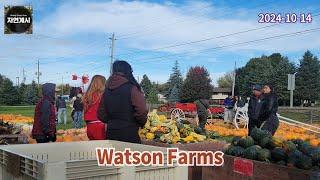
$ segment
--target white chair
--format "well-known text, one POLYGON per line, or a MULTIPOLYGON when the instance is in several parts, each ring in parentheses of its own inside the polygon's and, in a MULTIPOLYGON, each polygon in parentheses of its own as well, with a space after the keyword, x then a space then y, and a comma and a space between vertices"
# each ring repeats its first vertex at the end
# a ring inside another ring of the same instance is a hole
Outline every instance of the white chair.
POLYGON ((236 112, 234 117, 234 121, 233 123, 237 129, 241 128, 239 127, 248 128, 249 117, 248 116, 248 103, 246 103, 245 106, 241 107, 236 107, 236 112))

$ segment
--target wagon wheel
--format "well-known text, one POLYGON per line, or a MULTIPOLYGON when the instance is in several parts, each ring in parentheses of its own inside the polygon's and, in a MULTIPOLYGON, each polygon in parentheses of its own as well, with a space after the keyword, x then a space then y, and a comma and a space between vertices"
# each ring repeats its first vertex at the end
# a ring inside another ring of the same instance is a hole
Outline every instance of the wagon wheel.
POLYGON ((171 120, 185 119, 185 115, 183 111, 181 109, 177 108, 176 108, 172 110, 171 113, 171 120))
POLYGON ((243 111, 237 110, 234 118, 234 123, 233 123, 237 129, 244 127, 242 128, 248 128, 248 125, 249 119, 246 111, 243 111))

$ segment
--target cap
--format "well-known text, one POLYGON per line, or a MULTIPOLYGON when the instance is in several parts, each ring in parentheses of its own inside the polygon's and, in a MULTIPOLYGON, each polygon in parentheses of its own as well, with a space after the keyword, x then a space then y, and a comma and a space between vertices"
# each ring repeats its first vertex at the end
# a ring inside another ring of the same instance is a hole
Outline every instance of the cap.
POLYGON ((257 84, 252 86, 252 90, 262 91, 260 90, 262 89, 261 85, 257 84))

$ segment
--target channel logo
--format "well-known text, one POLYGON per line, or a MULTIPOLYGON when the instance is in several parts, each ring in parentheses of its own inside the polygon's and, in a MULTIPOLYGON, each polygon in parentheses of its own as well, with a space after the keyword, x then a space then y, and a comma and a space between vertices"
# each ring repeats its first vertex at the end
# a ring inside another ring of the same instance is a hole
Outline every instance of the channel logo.
POLYGON ((4 34, 19 34, 23 33, 28 34, 32 34, 32 29, 33 15, 33 11, 31 6, 5 6, 4 9, 4 26, 5 26, 4 30, 4 34))

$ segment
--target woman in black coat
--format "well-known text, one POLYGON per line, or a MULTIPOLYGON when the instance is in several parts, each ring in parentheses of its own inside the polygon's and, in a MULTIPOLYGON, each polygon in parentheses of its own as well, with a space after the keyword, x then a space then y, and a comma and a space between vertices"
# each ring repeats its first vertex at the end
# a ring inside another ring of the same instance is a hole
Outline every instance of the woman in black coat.
POLYGON ((277 116, 278 106, 278 99, 276 94, 275 94, 273 86, 269 84, 266 84, 265 86, 264 84, 263 91, 262 106, 259 118, 259 121, 262 123, 261 128, 261 129, 269 131, 272 135, 274 135, 279 125, 279 120, 277 116))

